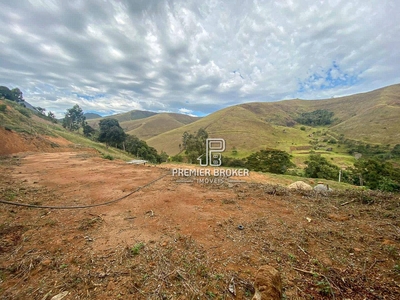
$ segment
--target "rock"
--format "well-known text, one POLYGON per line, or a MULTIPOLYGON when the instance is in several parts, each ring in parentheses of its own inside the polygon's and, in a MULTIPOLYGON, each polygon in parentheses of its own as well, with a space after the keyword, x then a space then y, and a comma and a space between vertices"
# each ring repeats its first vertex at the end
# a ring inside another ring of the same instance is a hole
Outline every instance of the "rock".
POLYGON ((311 191, 312 189, 312 187, 308 184, 302 181, 297 181, 293 183, 288 186, 289 189, 306 190, 311 191))
POLYGON ((109 291, 113 291, 115 288, 115 283, 113 281, 109 281, 108 285, 107 286, 107 290, 109 291))
POLYGON ((318 184, 314 187, 314 191, 321 193, 331 192, 333 191, 328 185, 319 183, 320 184, 318 184))
POLYGON ((267 265, 263 265, 258 271, 255 280, 255 293, 252 300, 280 300, 282 296, 282 283, 281 279, 280 274, 276 269, 267 265))

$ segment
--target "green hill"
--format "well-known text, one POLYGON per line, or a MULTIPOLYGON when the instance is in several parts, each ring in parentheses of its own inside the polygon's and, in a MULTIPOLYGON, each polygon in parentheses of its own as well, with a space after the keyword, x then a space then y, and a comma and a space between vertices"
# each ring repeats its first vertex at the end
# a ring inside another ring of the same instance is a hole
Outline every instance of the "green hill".
POLYGON ((310 140, 313 132, 323 130, 338 136, 343 134, 345 138, 379 144, 395 144, 400 143, 400 92, 400 84, 399 84, 368 92, 344 97, 321 100, 288 100, 276 102, 260 103, 248 103, 226 108, 209 115, 195 122, 161 134, 147 140, 148 144, 159 150, 163 150, 172 155, 179 153, 179 146, 184 131, 195 132, 200 128, 205 128, 211 137, 220 137, 226 139, 228 152, 234 147, 245 153, 268 147, 276 148, 288 151, 292 148, 310 145, 310 140), (330 125, 323 128, 311 128, 307 125, 308 131, 300 131, 300 125, 296 123, 297 117, 304 112, 310 112, 323 109, 333 112, 335 121, 330 125))
POLYGON ((179 114, 173 113, 159 113, 161 114, 154 115, 147 118, 142 119, 123 122, 122 121, 121 126, 128 134, 137 136, 141 139, 146 140, 150 138, 171 130, 178 128, 191 123, 199 119, 199 118, 186 115, 179 114))
MULTIPOLYGON (((200 119, 199 117, 194 117, 183 114, 173 113, 158 113, 142 111, 131 111, 127 113, 104 117, 107 118, 116 118, 125 132, 131 135, 134 135, 141 139, 146 140, 150 138, 163 133, 188 124, 200 119)), ((104 118, 98 118, 89 120, 88 119, 88 124, 94 128, 99 128, 99 121, 104 118)))
MULTIPOLYGON (((124 122, 141 119, 149 117, 157 114, 158 113, 148 111, 134 110, 125 113, 108 116, 103 118, 110 118, 117 119, 120 124, 124 122)), ((92 119, 88 120, 88 124, 95 128, 99 128, 98 124, 101 119, 104 119, 102 118, 95 118, 97 119, 92 119)))
POLYGON ((88 120, 93 119, 97 119, 102 118, 99 114, 93 113, 85 113, 84 115, 87 121, 88 120))

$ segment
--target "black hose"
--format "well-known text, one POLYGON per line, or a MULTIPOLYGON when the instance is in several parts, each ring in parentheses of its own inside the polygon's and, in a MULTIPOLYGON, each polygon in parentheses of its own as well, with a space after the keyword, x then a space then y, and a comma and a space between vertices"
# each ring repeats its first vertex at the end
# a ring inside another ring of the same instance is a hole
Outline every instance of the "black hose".
POLYGON ((169 174, 165 174, 160 177, 144 185, 139 187, 127 194, 121 197, 107 202, 96 204, 89 205, 67 206, 45 206, 29 204, 15 202, 7 201, 0 199, 0 203, 11 205, 43 209, 80 209, 89 208, 108 205, 122 200, 126 198, 144 188, 160 180, 169 174))

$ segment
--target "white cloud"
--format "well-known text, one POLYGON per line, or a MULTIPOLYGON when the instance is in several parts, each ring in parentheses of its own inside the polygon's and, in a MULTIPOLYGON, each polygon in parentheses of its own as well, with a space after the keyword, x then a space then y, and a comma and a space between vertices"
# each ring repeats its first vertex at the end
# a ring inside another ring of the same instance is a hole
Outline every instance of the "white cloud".
POLYGON ((0 85, 20 87, 28 101, 61 114, 76 102, 86 111, 96 111, 101 113, 120 112, 132 109, 147 109, 155 111, 179 111, 187 109, 187 113, 208 113, 228 105, 253 101, 272 101, 291 98, 329 98, 334 95, 362 92, 400 82, 400 72, 397 66, 400 59, 400 25, 397 21, 400 9, 393 0, 346 1, 342 0, 319 1, 228 1, 216 0, 203 2, 178 0, 165 2, 156 0, 140 1, 46 1, 33 0, 29 1, 1 1, 0 6, 0 37, 1 53, 0 85))

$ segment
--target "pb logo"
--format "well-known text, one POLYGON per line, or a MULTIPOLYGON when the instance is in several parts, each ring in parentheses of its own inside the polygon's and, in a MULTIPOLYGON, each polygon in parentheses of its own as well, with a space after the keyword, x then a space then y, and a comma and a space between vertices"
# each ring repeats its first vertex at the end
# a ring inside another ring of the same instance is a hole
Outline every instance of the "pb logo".
POLYGON ((222 158, 221 151, 222 153, 225 149, 225 140, 221 138, 207 138, 206 141, 206 148, 205 163, 203 162, 202 155, 196 159, 201 162, 200 163, 201 166, 211 166, 215 167, 217 166, 221 166, 222 162, 222 158))

